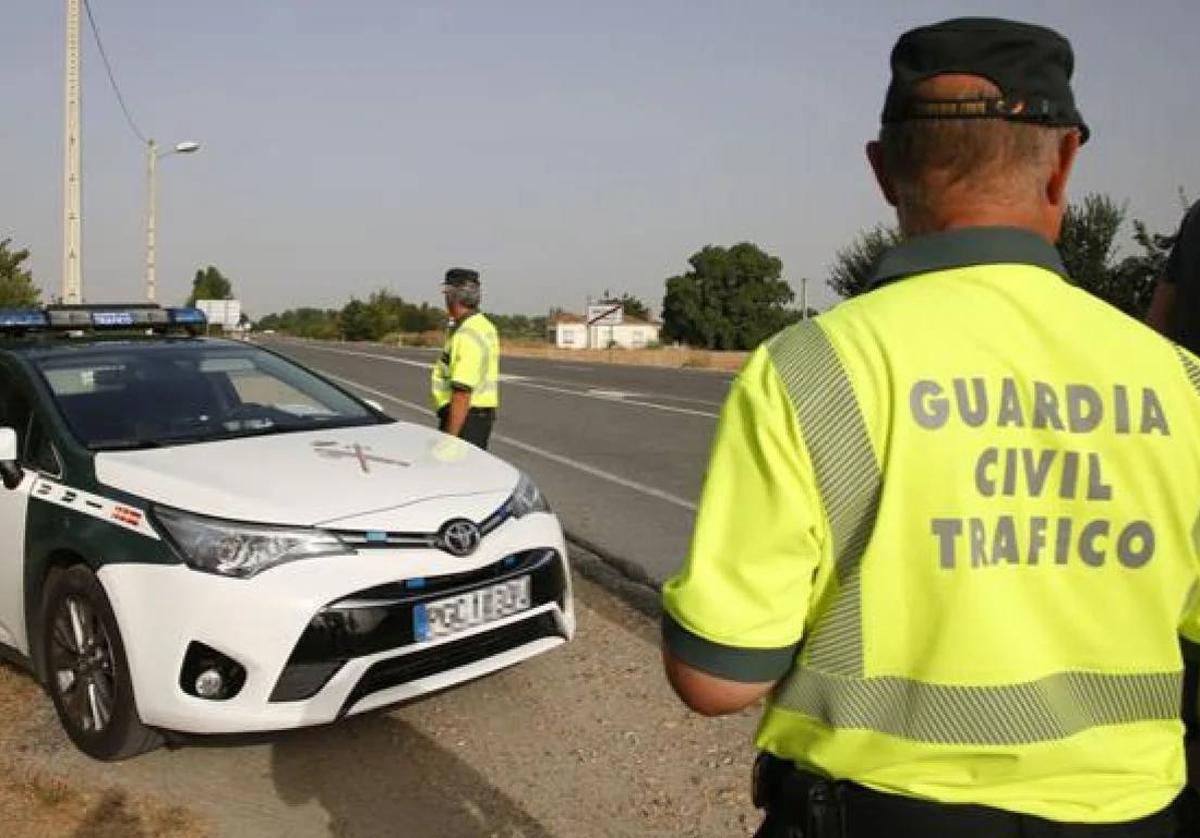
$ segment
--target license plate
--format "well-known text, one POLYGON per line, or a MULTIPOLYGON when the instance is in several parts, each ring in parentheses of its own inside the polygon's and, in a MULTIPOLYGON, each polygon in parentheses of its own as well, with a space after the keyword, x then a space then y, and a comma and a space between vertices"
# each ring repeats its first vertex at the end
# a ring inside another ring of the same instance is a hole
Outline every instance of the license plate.
POLYGON ((419 642, 451 636, 531 608, 530 577, 528 575, 439 600, 415 606, 413 614, 415 640, 419 642))

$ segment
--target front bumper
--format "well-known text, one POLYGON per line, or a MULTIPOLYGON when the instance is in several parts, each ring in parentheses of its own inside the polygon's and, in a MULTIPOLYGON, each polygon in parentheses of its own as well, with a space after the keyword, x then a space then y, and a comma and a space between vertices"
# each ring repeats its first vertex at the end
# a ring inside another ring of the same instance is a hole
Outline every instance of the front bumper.
POLYGON ((187 733, 232 733, 283 729, 318 724, 423 695, 504 668, 568 641, 575 628, 566 549, 558 523, 552 515, 536 514, 510 521, 487 537, 473 557, 458 559, 436 550, 365 549, 356 555, 299 561, 273 568, 249 580, 229 579, 178 566, 108 563, 99 574, 117 616, 131 672, 139 714, 146 725, 187 733), (447 638, 421 642, 413 637, 413 606, 526 574, 531 578, 531 608, 447 638), (232 659, 245 670, 237 695, 221 700, 207 700, 188 693, 180 677, 196 648, 206 647, 232 659))

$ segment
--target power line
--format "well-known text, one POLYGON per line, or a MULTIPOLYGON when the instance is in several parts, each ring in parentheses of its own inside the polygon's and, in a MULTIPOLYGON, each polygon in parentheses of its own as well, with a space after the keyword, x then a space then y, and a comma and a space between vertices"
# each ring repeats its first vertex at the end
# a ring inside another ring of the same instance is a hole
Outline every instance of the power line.
POLYGON ((125 101, 117 82, 94 18, 89 0, 83 0, 83 4, 87 14, 88 21, 101 57, 107 72, 110 83, 127 122, 132 131, 143 144, 149 143, 147 139, 139 129, 125 101))

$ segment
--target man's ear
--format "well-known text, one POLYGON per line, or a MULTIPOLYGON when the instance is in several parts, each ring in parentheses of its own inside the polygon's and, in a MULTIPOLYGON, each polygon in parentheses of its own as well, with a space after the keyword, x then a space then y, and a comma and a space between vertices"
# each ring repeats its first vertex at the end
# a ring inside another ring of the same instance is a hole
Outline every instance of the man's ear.
POLYGON ((1055 161, 1055 165, 1046 183, 1046 198, 1049 204, 1056 208, 1064 208, 1067 200, 1067 184, 1080 147, 1080 132, 1073 130, 1064 134, 1059 143, 1055 161))
POLYGON ((868 142, 866 146, 866 153, 878 184, 888 204, 897 207, 897 200, 895 186, 885 166, 882 145, 878 140, 868 142))

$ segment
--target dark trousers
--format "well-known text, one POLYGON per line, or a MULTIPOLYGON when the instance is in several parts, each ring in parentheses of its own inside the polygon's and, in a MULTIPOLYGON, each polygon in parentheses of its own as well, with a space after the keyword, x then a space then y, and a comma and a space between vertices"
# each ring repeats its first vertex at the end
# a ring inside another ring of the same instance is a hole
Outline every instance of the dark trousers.
POLYGON ((787 767, 777 769, 777 778, 766 782, 771 787, 755 794, 765 805, 768 815, 755 838, 940 838, 1180 838, 1174 806, 1138 821, 1116 824, 1082 824, 1062 823, 977 805, 943 804, 879 792, 845 781, 833 782, 787 767), (817 811, 802 802, 806 800, 818 800, 817 811))
MULTIPOLYGON (((486 451, 494 422, 496 412, 494 408, 471 408, 459 433, 458 437, 486 451)), ((441 431, 445 431, 449 415, 449 405, 440 409, 437 414, 439 422, 438 426, 441 431)))

